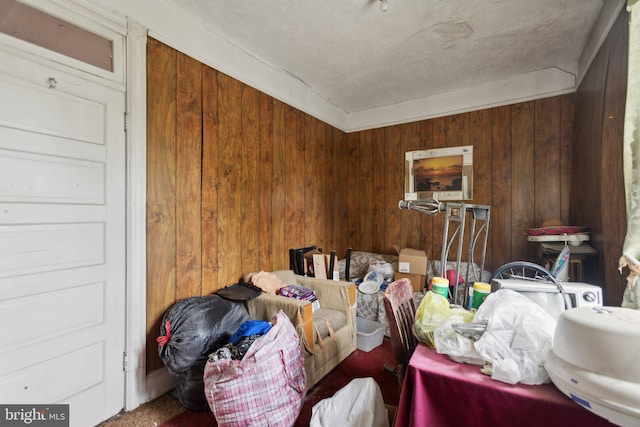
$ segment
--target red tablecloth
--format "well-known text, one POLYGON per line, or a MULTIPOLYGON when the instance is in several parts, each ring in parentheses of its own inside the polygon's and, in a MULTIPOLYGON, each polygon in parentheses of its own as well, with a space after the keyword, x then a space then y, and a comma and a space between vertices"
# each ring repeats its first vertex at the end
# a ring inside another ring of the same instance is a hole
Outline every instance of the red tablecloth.
POLYGON ((418 344, 406 372, 395 422, 396 427, 418 426, 425 427, 550 427, 610 427, 614 425, 577 404, 563 394, 552 384, 537 385, 507 384, 480 373, 480 366, 457 363, 422 344, 418 344))

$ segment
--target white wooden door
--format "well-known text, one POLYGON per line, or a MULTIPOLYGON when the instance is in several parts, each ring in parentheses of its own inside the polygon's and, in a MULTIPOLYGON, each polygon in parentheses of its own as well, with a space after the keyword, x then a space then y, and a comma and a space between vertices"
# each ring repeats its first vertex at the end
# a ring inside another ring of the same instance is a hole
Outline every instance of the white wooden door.
POLYGON ((0 51, 0 341, 0 401, 4 404, 70 404, 70 426, 86 427, 94 425, 118 412, 124 406, 124 383, 123 360, 125 328, 125 171, 124 92, 65 72, 64 68, 0 51))

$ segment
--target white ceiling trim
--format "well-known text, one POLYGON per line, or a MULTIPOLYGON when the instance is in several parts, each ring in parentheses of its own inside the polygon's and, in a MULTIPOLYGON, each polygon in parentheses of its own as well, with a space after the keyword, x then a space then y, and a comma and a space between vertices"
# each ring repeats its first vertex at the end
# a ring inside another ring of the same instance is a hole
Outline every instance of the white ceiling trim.
POLYGON ((86 0, 131 17, 149 29, 149 35, 219 71, 226 74, 345 132, 351 132, 447 115, 573 92, 600 46, 625 0, 609 0, 594 28, 602 34, 593 33, 580 60, 578 77, 558 69, 547 69, 527 74, 505 82, 430 97, 363 111, 348 113, 323 99, 300 80, 258 59, 205 28, 196 16, 192 15, 169 0, 86 0))
POLYGON ((553 68, 525 74, 510 80, 494 84, 488 84, 483 86, 460 91, 445 93, 426 98, 404 102, 396 105, 388 106, 360 112, 349 113, 347 118, 348 132, 363 130, 370 128, 404 123, 489 108, 574 92, 576 79, 574 75, 556 68, 553 68))

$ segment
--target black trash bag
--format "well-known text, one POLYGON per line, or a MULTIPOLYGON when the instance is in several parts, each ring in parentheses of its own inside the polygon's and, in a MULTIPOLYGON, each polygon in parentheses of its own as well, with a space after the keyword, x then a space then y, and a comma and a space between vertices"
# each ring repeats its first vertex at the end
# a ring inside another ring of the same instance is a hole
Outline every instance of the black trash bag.
POLYGON ((203 358, 195 362, 195 364, 183 373, 179 375, 179 382, 177 386, 171 393, 172 397, 178 400, 184 408, 194 411, 202 411, 209 410, 207 399, 205 393, 203 377, 207 358, 203 358))
POLYGON ((250 318, 243 303, 227 300, 217 295, 213 294, 205 296, 188 298, 177 302, 164 314, 160 329, 160 335, 157 340, 159 355, 171 374, 178 376, 186 372, 197 362, 219 347, 225 344, 231 335, 237 330, 240 325, 250 318))

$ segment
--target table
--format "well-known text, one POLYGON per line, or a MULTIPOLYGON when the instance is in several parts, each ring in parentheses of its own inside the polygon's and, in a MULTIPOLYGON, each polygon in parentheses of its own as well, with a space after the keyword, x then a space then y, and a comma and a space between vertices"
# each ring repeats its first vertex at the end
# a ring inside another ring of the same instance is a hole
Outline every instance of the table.
POLYGON ((614 424, 578 405, 557 389, 553 384, 533 385, 516 384, 512 385, 495 380, 481 373, 479 366, 457 363, 423 344, 419 344, 412 357, 406 372, 396 417, 395 427, 419 426, 424 427, 571 427, 612 427, 614 424))

